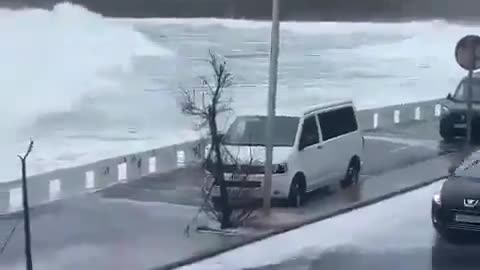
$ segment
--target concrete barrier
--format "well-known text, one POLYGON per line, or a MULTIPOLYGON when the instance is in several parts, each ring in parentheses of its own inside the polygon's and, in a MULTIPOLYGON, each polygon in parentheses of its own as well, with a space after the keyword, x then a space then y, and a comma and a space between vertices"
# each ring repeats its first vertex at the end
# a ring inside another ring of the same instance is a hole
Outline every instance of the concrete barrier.
POLYGON ((414 120, 433 120, 440 116, 440 104, 443 99, 435 99, 433 100, 402 104, 358 111, 357 116, 359 120, 359 126, 364 130, 368 130, 380 128, 387 128, 396 124, 408 122, 414 120))
MULTIPOLYGON (((104 188, 119 182, 136 180, 143 176, 156 173, 165 173, 182 167, 198 165, 205 153, 205 140, 197 140, 151 150, 98 161, 93 163, 66 169, 61 169, 38 175, 28 176, 29 201, 31 206, 38 205, 77 194, 104 188)), ((387 128, 396 124, 422 120, 435 120, 440 114, 440 107, 441 99, 410 103, 358 111, 359 126, 363 130, 369 130, 381 128, 387 128)), ((0 184, 0 213, 5 213, 22 209, 21 179, 0 184)))

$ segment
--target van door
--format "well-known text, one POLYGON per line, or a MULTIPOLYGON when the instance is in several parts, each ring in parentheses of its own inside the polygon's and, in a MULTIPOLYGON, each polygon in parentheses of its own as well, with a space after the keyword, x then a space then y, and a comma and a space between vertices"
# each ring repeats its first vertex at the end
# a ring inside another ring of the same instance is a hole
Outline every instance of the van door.
POLYGON ((310 190, 318 184, 318 173, 319 159, 318 159, 320 143, 321 140, 319 131, 318 122, 316 115, 310 115, 305 118, 302 125, 298 147, 298 154, 297 159, 298 165, 304 173, 306 177, 307 190, 310 190))
POLYGON ((330 165, 325 172, 327 180, 331 183, 334 183, 340 180, 344 177, 351 158, 356 154, 360 155, 362 153, 356 153, 362 149, 362 140, 359 132, 354 110, 352 106, 348 106, 322 112, 318 114, 321 132, 323 140, 322 145, 322 155, 327 155, 330 159, 330 165))

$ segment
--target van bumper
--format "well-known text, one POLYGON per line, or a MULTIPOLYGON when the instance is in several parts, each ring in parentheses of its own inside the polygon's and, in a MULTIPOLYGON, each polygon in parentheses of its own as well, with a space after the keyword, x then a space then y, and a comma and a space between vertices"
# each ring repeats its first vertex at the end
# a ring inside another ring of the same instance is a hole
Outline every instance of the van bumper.
MULTIPOLYGON (((263 198, 263 190, 264 174, 257 174, 255 175, 249 175, 247 178, 248 181, 260 182, 260 187, 227 187, 228 194, 234 196, 243 196, 247 198, 263 198)), ((284 174, 272 174, 272 182, 271 197, 277 199, 287 199, 290 187, 290 183, 288 173, 284 174)), ((214 186, 211 193, 211 197, 220 197, 220 190, 219 186, 214 186)), ((225 181, 242 181, 242 176, 236 177, 238 179, 233 179, 232 174, 225 174, 225 181)), ((213 182, 213 178, 209 180, 213 182)))

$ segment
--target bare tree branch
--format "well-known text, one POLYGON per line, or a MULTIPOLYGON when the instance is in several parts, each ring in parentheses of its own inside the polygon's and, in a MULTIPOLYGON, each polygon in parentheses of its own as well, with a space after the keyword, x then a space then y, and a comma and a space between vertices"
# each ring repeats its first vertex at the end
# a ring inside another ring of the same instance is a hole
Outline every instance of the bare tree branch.
POLYGON ((33 148, 34 142, 31 138, 30 141, 29 146, 26 153, 22 156, 21 155, 17 155, 19 159, 24 161, 25 160, 27 159, 31 152, 33 148))
POLYGON ((212 69, 214 77, 213 84, 205 77, 200 77, 203 89, 202 96, 202 101, 199 106, 193 92, 183 90, 183 99, 181 103, 182 113, 199 118, 200 122, 197 128, 209 127, 211 149, 209 151, 207 159, 204 165, 207 169, 212 171, 214 180, 205 197, 205 201, 199 211, 203 211, 205 206, 209 206, 210 191, 214 186, 219 185, 220 189, 221 208, 221 215, 215 211, 206 211, 215 216, 221 223, 222 228, 230 227, 232 225, 230 219, 232 212, 229 205, 228 194, 224 180, 222 151, 220 149, 219 130, 218 132, 217 118, 218 114, 228 111, 228 107, 223 105, 221 98, 225 86, 224 82, 229 82, 223 76, 226 69, 226 63, 218 61, 219 57, 210 50, 209 55, 210 57, 208 61, 212 69), (205 93, 208 97, 208 102, 205 102, 205 93), (211 158, 215 152, 214 159, 211 158))
POLYGON ((213 96, 215 91, 213 87, 207 79, 206 77, 202 76, 201 78, 202 86, 206 87, 208 91, 208 94, 212 96, 213 96))
POLYGON ((187 90, 183 90, 183 99, 181 103, 182 113, 189 115, 194 116, 202 117, 203 118, 208 116, 208 112, 204 109, 197 106, 196 103, 195 99, 193 96, 193 91, 191 92, 187 90))

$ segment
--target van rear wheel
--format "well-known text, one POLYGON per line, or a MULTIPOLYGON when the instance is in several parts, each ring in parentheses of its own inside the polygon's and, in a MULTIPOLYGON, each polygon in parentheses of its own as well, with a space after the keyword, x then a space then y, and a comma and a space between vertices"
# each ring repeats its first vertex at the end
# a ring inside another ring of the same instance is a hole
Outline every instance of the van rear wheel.
POLYGON ((357 163, 359 162, 351 162, 347 170, 345 177, 340 183, 340 184, 342 188, 346 188, 359 182, 360 167, 357 163))

